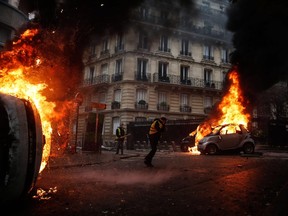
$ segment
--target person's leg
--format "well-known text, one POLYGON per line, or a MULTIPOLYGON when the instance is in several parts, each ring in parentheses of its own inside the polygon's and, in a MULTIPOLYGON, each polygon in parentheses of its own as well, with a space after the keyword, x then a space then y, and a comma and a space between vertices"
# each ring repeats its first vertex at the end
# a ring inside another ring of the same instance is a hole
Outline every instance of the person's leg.
POLYGON ((145 158, 144 163, 148 166, 152 166, 152 160, 157 150, 157 139, 158 141, 157 137, 153 136, 150 136, 150 143, 151 149, 150 151, 145 158))
POLYGON ((124 141, 121 141, 121 147, 120 145, 121 151, 121 155, 123 155, 123 145, 124 141))
POLYGON ((119 140, 117 143, 116 152, 116 154, 119 154, 120 142, 119 140))

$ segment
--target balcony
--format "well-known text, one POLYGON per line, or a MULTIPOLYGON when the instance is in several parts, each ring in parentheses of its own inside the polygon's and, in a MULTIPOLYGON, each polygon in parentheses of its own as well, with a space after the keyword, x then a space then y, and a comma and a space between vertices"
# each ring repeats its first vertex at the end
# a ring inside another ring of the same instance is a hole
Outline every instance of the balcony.
POLYGON ((191 57, 192 56, 191 52, 186 51, 182 51, 181 49, 180 54, 180 55, 184 56, 188 56, 191 57))
POLYGON ((169 111, 170 107, 166 102, 162 102, 157 105, 157 110, 162 111, 169 111))
POLYGON ((158 78, 159 82, 165 82, 170 83, 170 78, 167 76, 159 76, 159 80, 158 78))
POLYGON ((137 102, 135 102, 135 108, 138 109, 144 110, 148 110, 148 103, 146 101, 142 100, 141 100, 137 102))
POLYGON ((166 47, 159 47, 159 51, 164 52, 171 52, 171 49, 166 47))
POLYGON ((135 80, 140 81, 145 81, 146 82, 151 80, 151 74, 149 73, 143 73, 145 74, 138 72, 136 72, 135 76, 135 80))
POLYGON ((116 73, 118 74, 113 74, 112 77, 112 82, 122 81, 123 78, 122 73, 116 73))
POLYGON ((186 79, 181 79, 181 77, 177 75, 173 75, 161 76, 160 77, 158 73, 154 73, 152 82, 161 82, 179 85, 185 85, 188 87, 205 88, 207 91, 207 88, 212 89, 218 90, 222 90, 223 86, 223 82, 217 81, 208 81, 208 82, 203 79, 188 77, 184 78, 186 79))
POLYGON ((182 105, 181 107, 180 105, 180 112, 182 112, 191 113, 192 109, 191 106, 186 105, 182 105))
POLYGON ((111 109, 120 109, 121 105, 121 103, 117 101, 113 101, 111 104, 111 109))
POLYGON ((181 79, 181 84, 186 85, 191 85, 191 80, 189 79, 183 79, 182 81, 181 79))
POLYGON ((115 47, 115 53, 122 51, 124 51, 124 44, 120 44, 116 46, 115 47))
POLYGON ((109 49, 105 49, 107 50, 102 50, 100 53, 101 56, 108 55, 109 55, 109 49))
POLYGON ((207 114, 208 114, 212 111, 212 107, 205 107, 204 109, 204 113, 207 114))
POLYGON ((110 76, 107 74, 104 74, 94 77, 86 79, 83 82, 83 87, 86 87, 96 85, 108 83, 110 82, 110 76))

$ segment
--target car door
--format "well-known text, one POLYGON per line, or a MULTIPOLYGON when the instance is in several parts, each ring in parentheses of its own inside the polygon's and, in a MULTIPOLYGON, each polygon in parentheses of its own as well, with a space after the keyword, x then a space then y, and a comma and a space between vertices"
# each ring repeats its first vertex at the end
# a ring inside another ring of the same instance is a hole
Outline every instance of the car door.
POLYGON ((236 131, 238 131, 236 127, 237 126, 231 125, 226 125, 228 126, 224 126, 220 131, 219 136, 220 136, 219 145, 218 145, 221 150, 226 150, 238 148, 239 144, 241 140, 241 136, 243 136, 236 131))

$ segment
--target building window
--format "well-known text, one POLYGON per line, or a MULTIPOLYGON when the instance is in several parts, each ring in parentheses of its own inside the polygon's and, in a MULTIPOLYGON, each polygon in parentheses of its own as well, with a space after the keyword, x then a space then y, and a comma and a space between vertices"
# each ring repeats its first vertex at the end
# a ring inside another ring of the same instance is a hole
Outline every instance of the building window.
MULTIPOLYGON (((183 65, 181 65, 180 68, 180 80, 182 84, 190 84, 186 82, 189 80, 189 66, 183 65)), ((191 85, 191 81, 190 79, 190 83, 191 85)))
POLYGON ((221 62, 224 63, 228 63, 229 61, 229 51, 226 49, 222 49, 221 52, 221 62))
POLYGON ((188 102, 189 95, 187 94, 181 94, 180 97, 180 104, 181 106, 185 106, 186 104, 186 107, 189 103, 189 100, 188 102))
POLYGON ((167 93, 165 92, 159 92, 158 97, 158 101, 160 104, 163 103, 167 103, 167 93))
POLYGON ((167 102, 167 93, 165 92, 159 92, 158 97, 158 102, 157 109, 160 110, 165 111, 169 111, 169 106, 167 102))
POLYGON ((108 74, 108 64, 106 63, 104 64, 102 64, 101 67, 101 74, 108 74))
POLYGON ((144 7, 140 7, 139 10, 140 14, 140 18, 144 20, 147 20, 148 19, 148 15, 149 11, 148 9, 144 7))
POLYGON ((168 18, 168 13, 169 15, 168 11, 164 10, 161 10, 160 13, 160 17, 161 21, 166 21, 168 18))
POLYGON ((137 62, 137 80, 147 80, 147 66, 148 60, 146 59, 138 59, 137 62))
POLYGON ((121 89, 118 89, 114 91, 114 101, 121 102, 121 89))
POLYGON ((213 104, 213 98, 211 97, 205 97, 204 100, 204 108, 208 108, 207 107, 211 108, 213 104))
POLYGON ((147 90, 143 89, 138 89, 136 92, 136 99, 135 108, 140 109, 148 109, 148 103, 146 101, 147 90))
POLYGON ((100 93, 99 98, 99 102, 102 103, 106 103, 106 93, 100 93))
POLYGON ((111 109, 120 109, 121 105, 121 91, 122 90, 118 89, 114 91, 114 99, 111 104, 111 109))
POLYGON ((143 49, 148 49, 148 37, 146 32, 140 32, 139 35, 139 43, 138 48, 143 49))
POLYGON ((186 56, 191 56, 191 53, 189 51, 189 40, 185 39, 182 39, 181 42, 181 47, 180 54, 186 56))
POLYGON ((120 117, 114 117, 112 118, 113 130, 112 128, 113 132, 113 135, 116 135, 116 129, 119 127, 120 123, 120 117))
POLYGON ((146 103, 146 100, 147 90, 143 89, 138 89, 136 92, 136 98, 137 102, 141 101, 145 101, 146 103))
POLYGON ((211 87, 212 83, 212 70, 210 69, 205 68, 204 71, 204 81, 205 87, 211 87))
POLYGON ((102 48, 101 53, 102 55, 109 52, 109 48, 108 45, 109 47, 108 41, 108 37, 105 37, 102 42, 102 48))
POLYGON ((189 95, 187 94, 181 94, 180 97, 180 112, 191 112, 191 106, 189 106, 189 95))
POLYGON ((168 81, 169 83, 168 70, 168 63, 166 62, 159 62, 158 69, 158 75, 159 81, 168 81))
POLYGON ((90 47, 90 54, 91 56, 95 56, 96 54, 96 45, 94 44, 93 43, 90 47))
POLYGON ((190 17, 188 16, 182 16, 180 19, 180 25, 183 27, 189 27, 190 23, 190 17))
POLYGON ((122 59, 120 59, 116 60, 115 74, 118 75, 122 74, 122 59))
POLYGON ((88 77, 89 81, 89 84, 93 84, 95 75, 95 67, 93 66, 89 68, 89 79, 88 77))
POLYGON ((123 34, 118 34, 116 40, 116 45, 115 50, 116 52, 124 50, 124 47, 123 34))
POLYGON ((168 37, 164 35, 163 34, 160 38, 160 45, 159 50, 165 52, 170 52, 170 49, 168 47, 168 37))
POLYGON ((203 59, 208 60, 214 60, 213 47, 211 46, 206 46, 206 44, 203 48, 203 59))

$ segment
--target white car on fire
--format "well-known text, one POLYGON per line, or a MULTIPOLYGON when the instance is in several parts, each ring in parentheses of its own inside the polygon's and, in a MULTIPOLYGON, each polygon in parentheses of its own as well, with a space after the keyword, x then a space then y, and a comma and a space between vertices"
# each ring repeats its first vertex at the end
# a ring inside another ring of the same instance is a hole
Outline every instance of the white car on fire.
POLYGON ((250 154, 254 153, 255 147, 255 142, 251 136, 250 132, 248 130, 244 125, 240 124, 223 124, 225 125, 220 125, 214 128, 212 132, 201 139, 198 143, 197 149, 202 153, 200 154, 206 154, 213 155, 223 151, 231 150, 242 151, 246 154, 250 154))

